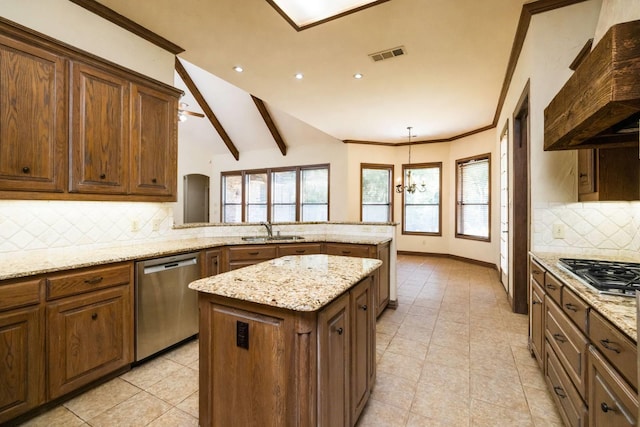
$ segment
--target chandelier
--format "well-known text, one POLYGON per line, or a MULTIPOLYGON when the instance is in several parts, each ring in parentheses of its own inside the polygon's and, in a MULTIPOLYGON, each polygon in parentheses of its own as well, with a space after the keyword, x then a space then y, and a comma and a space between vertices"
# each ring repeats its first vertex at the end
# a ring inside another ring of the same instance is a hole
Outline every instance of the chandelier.
MULTIPOLYGON (((395 187, 397 193, 403 193, 403 191, 412 194, 418 191, 422 192, 426 191, 426 186, 424 182, 419 186, 416 183, 412 182, 411 169, 408 169, 407 174, 406 185, 399 184, 395 187)), ((409 157, 408 161, 408 165, 411 166, 411 149, 412 127, 410 126, 407 127, 408 133, 409 157)))

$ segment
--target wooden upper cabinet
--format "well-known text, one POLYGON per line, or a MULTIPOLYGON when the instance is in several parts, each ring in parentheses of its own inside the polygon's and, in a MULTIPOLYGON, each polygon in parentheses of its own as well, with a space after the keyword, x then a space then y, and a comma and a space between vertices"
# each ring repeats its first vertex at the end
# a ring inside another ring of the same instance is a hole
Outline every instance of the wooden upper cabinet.
POLYGON ((125 78, 85 64, 73 63, 72 93, 72 146, 70 175, 70 192, 121 194, 127 193, 126 168, 128 164, 129 130, 129 82, 125 78))
POLYGON ((26 44, 0 35, 0 190, 63 192, 65 182, 67 130, 66 60, 36 46, 26 44))
POLYGON ((172 94, 164 93, 148 87, 132 83, 131 88, 132 103, 131 142, 130 190, 131 194, 169 196, 175 193, 177 182, 177 119, 178 99, 172 94))

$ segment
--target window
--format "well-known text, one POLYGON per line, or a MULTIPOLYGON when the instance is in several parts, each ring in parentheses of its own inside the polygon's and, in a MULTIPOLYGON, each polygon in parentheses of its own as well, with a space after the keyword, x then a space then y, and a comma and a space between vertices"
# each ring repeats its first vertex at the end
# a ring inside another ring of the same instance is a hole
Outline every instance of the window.
POLYGON ((318 168, 312 169, 301 169, 301 197, 302 201, 301 206, 301 221, 305 222, 314 221, 328 221, 328 216, 329 186, 328 187, 329 177, 329 172, 328 168, 318 168))
POLYGON ((403 174, 404 180, 403 185, 408 186, 416 184, 415 192, 411 193, 405 190, 403 194, 403 234, 441 235, 441 200, 440 196, 442 184, 441 178, 442 162, 430 163, 403 165, 403 174))
POLYGON ((366 222, 389 222, 393 221, 393 190, 392 183, 394 166, 390 165, 361 164, 361 221, 366 222))
POLYGON ((456 237, 490 241, 490 154, 482 155, 456 161, 456 237))
POLYGON ((223 223, 252 222, 264 222, 327 221, 329 217, 329 165, 316 165, 285 168, 227 172, 221 173, 221 218, 223 223))

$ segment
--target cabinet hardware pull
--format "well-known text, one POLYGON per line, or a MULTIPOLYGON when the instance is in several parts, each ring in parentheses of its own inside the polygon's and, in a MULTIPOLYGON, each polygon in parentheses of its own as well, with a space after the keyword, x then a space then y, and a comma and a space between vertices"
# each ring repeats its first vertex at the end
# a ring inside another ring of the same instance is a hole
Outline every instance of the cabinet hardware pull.
POLYGON ((300 250, 296 250, 296 253, 304 253, 307 251, 303 249, 300 250))
POLYGON ((337 327, 336 332, 340 335, 342 335, 344 331, 342 327, 338 328, 337 327))
POLYGON ((574 305, 570 303, 566 303, 568 304, 565 304, 565 308, 571 311, 576 312, 578 311, 577 306, 574 305))
POLYGON ((609 349, 607 350, 613 351, 618 354, 622 353, 621 352, 619 349, 611 345, 614 344, 616 344, 606 339, 602 340, 600 340, 600 342, 604 348, 609 349))
POLYGON ((105 179, 106 178, 106 174, 102 173, 104 174, 100 174, 100 179, 105 179))
POLYGON ((342 253, 345 254, 349 254, 352 252, 349 250, 342 250, 342 253))
POLYGON ((540 301, 533 301, 532 303, 533 305, 542 304, 540 301))
POLYGON ((157 183, 157 179, 156 178, 152 178, 151 182, 152 180, 152 183, 156 184, 154 183, 157 183))
POLYGON ((563 388, 558 386, 555 386, 553 389, 556 394, 557 395, 561 398, 566 398, 566 394, 564 392, 563 388))
POLYGON ((22 168, 22 172, 26 174, 30 172, 30 168, 27 166, 26 166, 22 168))
POLYGON ((98 316, 97 313, 93 313, 91 316, 92 320, 96 320, 98 316))
POLYGON ((553 334, 553 338, 557 341, 561 343, 564 343, 568 340, 562 334, 556 333, 557 334, 553 334))
POLYGON ((248 254, 254 256, 254 255, 258 255, 260 253, 257 251, 253 252, 249 252, 248 254))
POLYGON ((602 411, 606 413, 610 411, 613 412, 617 411, 616 410, 616 408, 608 406, 606 402, 602 402, 600 406, 602 411))
POLYGON ((580 173, 579 176, 581 178, 589 176, 585 173, 580 173))
POLYGON ((368 307, 366 304, 365 305, 361 305, 360 308, 361 309, 364 311, 367 311, 368 307))
POLYGON ((89 284, 96 284, 100 283, 103 279, 104 278, 100 276, 89 279, 86 279, 84 282, 84 283, 89 284))
POLYGON ((546 286, 547 288, 552 290, 556 290, 558 288, 555 285, 551 284, 546 284, 546 286))

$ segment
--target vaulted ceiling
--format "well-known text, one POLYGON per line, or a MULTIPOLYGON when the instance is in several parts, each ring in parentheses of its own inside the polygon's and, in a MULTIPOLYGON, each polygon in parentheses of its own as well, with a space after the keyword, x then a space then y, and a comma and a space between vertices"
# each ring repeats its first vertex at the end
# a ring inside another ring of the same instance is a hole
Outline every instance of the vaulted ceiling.
MULTIPOLYGON (((495 115, 522 7, 526 0, 391 0, 298 32, 265 0, 155 0, 151 2, 123 0, 99 0, 102 4, 186 49, 179 56, 281 110, 338 139, 398 143, 407 142, 407 126, 412 126, 417 140, 449 138, 491 125, 495 115), (368 54, 403 46, 406 54, 375 62, 368 54), (242 66, 244 73, 233 71, 236 65, 242 66), (293 76, 302 72, 305 78, 298 80, 293 76), (361 73, 364 78, 354 79, 355 73, 361 73)), ((207 87, 205 73, 194 78, 198 86, 207 87)))

